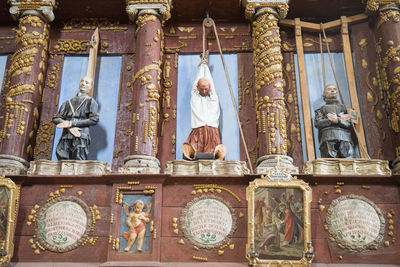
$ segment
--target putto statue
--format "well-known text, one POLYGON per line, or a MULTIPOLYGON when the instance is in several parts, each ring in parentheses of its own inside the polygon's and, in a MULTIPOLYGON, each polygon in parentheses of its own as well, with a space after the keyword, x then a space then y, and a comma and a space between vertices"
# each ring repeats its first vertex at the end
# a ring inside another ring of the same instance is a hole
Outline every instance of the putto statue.
MULTIPOLYGON (((221 144, 221 138, 219 130, 219 120, 220 114, 219 99, 215 89, 211 74, 205 59, 203 59, 200 65, 191 93, 191 126, 192 130, 182 148, 183 153, 186 158, 192 160, 198 158, 201 152, 208 154, 217 159, 222 160, 224 159, 226 152, 225 146, 221 144)), ((201 158, 208 158, 204 153, 201 158)))
POLYGON ((90 141, 89 127, 97 124, 99 120, 98 105, 94 99, 87 94, 92 90, 94 82, 90 77, 83 77, 80 82, 79 87, 80 91, 76 96, 62 104, 58 112, 53 119, 53 123, 57 125, 57 128, 63 128, 63 132, 56 149, 56 155, 59 160, 87 160, 88 156, 88 149, 90 141))
POLYGON ((326 104, 315 110, 315 127, 318 129, 321 157, 326 158, 349 158, 353 157, 354 151, 354 147, 357 141, 351 119, 351 115, 347 113, 346 107, 337 100, 338 90, 335 85, 327 85, 324 89, 323 98, 326 104))

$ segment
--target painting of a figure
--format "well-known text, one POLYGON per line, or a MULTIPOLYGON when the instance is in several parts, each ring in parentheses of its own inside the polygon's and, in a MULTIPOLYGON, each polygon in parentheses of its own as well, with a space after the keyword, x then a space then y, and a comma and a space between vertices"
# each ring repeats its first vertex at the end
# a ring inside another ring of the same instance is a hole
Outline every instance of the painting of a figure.
POLYGON ((298 188, 266 188, 260 187, 255 192, 254 215, 254 234, 255 248, 259 255, 259 259, 274 259, 297 260, 303 258, 304 241, 303 191, 298 188))
POLYGON ((120 242, 119 251, 124 252, 137 252, 150 251, 150 228, 152 200, 151 196, 129 194, 123 195, 120 226, 120 242))

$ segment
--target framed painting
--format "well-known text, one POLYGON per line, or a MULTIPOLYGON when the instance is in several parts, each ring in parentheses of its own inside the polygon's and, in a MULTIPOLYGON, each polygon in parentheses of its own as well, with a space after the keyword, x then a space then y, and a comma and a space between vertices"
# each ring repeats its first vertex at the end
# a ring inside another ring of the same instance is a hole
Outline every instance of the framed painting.
POLYGON ((0 264, 1 266, 5 263, 9 262, 13 256, 14 247, 14 243, 13 243, 15 228, 17 212, 18 212, 19 189, 11 179, 3 177, 0 177, 0 264))
POLYGON ((246 196, 248 203, 248 241, 246 249, 247 255, 250 265, 264 266, 305 266, 311 261, 311 257, 305 257, 311 252, 311 188, 305 181, 294 179, 287 181, 267 179, 256 179, 247 187, 246 196))

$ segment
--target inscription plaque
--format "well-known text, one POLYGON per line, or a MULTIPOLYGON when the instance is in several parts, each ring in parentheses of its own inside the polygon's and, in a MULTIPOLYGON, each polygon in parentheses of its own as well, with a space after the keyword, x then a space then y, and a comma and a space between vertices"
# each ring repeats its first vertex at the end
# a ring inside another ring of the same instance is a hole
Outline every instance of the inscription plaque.
POLYGON ((329 234, 335 239, 335 241, 352 250, 361 251, 368 249, 374 249, 382 242, 385 226, 385 219, 380 209, 371 201, 364 197, 356 195, 346 195, 348 196, 343 196, 333 201, 328 209, 326 221, 328 225, 329 234))
POLYGON ((72 197, 61 197, 49 202, 46 205, 40 213, 38 217, 38 221, 36 230, 36 234, 40 242, 46 249, 57 252, 66 252, 74 249, 80 245, 87 236, 90 229, 91 219, 89 208, 83 201, 78 198, 72 197))
POLYGON ((202 196, 204 197, 197 198, 188 203, 182 214, 181 220, 184 234, 187 239, 194 245, 201 248, 216 248, 221 246, 228 242, 236 228, 236 217, 233 210, 230 205, 221 199, 213 196, 202 196))

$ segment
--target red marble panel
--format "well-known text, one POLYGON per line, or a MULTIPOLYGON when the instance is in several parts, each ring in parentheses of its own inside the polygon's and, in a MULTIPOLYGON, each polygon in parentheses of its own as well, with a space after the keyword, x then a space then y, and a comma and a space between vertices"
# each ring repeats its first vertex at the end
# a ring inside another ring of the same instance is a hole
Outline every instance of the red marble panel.
MULTIPOLYGON (((225 201, 229 202, 232 207, 246 207, 246 196, 245 187, 242 185, 218 185, 226 188, 231 191, 238 196, 241 201, 240 202, 233 196, 229 193, 223 189, 220 194, 215 192, 213 194, 207 193, 197 193, 194 195, 190 194, 194 189, 193 185, 180 185, 178 186, 164 186, 164 192, 163 207, 171 206, 172 207, 183 207, 194 198, 205 195, 210 195, 217 196, 224 199, 225 201)), ((193 183, 196 184, 196 182, 193 183)))
POLYGON ((114 152, 112 166, 112 170, 115 172, 124 165, 124 158, 130 155, 129 149, 131 140, 130 136, 134 135, 133 134, 133 128, 132 121, 137 119, 132 117, 133 115, 134 102, 132 89, 128 87, 134 75, 133 69, 134 67, 135 55, 131 54, 126 54, 122 56, 121 71, 121 77, 118 100, 118 106, 116 126, 114 142, 114 152))
POLYGON ((18 29, 17 28, 17 22, 14 27, 12 25, 8 26, 4 26, 0 27, 0 53, 3 54, 14 53, 15 51, 15 34, 14 30, 18 29))
MULTIPOLYGON (((166 52, 172 53, 176 52, 183 53, 191 53, 195 52, 199 53, 204 49, 202 48, 203 42, 203 37, 202 22, 182 24, 169 22, 163 28, 165 36, 165 44, 164 48, 166 52)), ((251 51, 252 46, 251 41, 250 28, 248 24, 242 24, 220 23, 216 22, 217 31, 223 52, 230 53, 244 52, 251 51)), ((205 34, 206 38, 206 50, 208 49, 212 53, 219 52, 217 42, 214 34, 214 30, 210 28, 206 28, 205 34)))
POLYGON ((52 118, 57 112, 60 91, 64 59, 64 55, 55 55, 53 54, 49 56, 47 72, 41 102, 43 103, 41 111, 39 128, 36 137, 36 142, 34 152, 34 160, 45 159, 50 160, 52 152, 54 140, 55 125, 52 122, 52 118))
POLYGON ((178 258, 180 262, 197 262, 191 257, 195 256, 202 257, 206 257, 209 262, 247 262, 245 255, 245 249, 247 241, 247 238, 233 238, 231 244, 234 244, 234 249, 232 250, 228 247, 224 249, 224 253, 219 257, 217 249, 209 250, 201 250, 197 251, 193 249, 189 242, 184 240, 185 244, 182 245, 178 243, 181 238, 177 237, 165 237, 162 239, 161 250, 161 262, 173 262, 178 260, 178 258))
MULTIPOLYGON (((66 192, 60 196, 75 196, 80 198, 84 201, 89 205, 106 206, 110 206, 111 196, 111 187, 104 184, 90 185, 75 185, 71 188, 66 188, 66 192), (82 195, 78 196, 77 191, 82 191, 82 195)), ((41 206, 45 205, 50 193, 60 189, 60 185, 40 185, 36 184, 36 185, 27 186, 23 186, 21 190, 20 205, 23 206, 33 206, 37 204, 41 206)))
MULTIPOLYGON (((302 33, 303 41, 303 48, 305 53, 320 53, 321 49, 320 50, 320 45, 319 34, 314 32, 309 32, 303 29, 302 33)), ((293 28, 282 27, 280 30, 280 33, 282 41, 282 52, 296 52, 296 43, 294 33, 295 29, 293 28)), ((327 31, 326 34, 328 40, 329 48, 331 52, 339 52, 343 51, 343 47, 341 33, 337 31, 327 31)), ((322 41, 323 48, 323 52, 327 52, 325 41, 322 41)), ((321 34, 322 40, 324 39, 322 33, 321 34)))
MULTIPOLYGON (((100 54, 122 54, 120 53, 129 54, 135 52, 135 32, 136 26, 129 24, 124 24, 120 25, 109 26, 105 25, 99 27, 99 34, 100 38, 99 51, 100 54)), ((69 28, 53 28, 51 31, 50 53, 71 54, 89 54, 89 46, 84 52, 77 48, 77 52, 70 49, 54 48, 58 44, 60 40, 89 41, 95 29, 95 26, 81 27, 72 27, 66 26, 69 28)))
POLYGON ((40 254, 38 255, 34 254, 34 249, 31 248, 31 244, 29 242, 30 236, 16 236, 14 240, 15 249, 14 250, 14 256, 12 260, 14 262, 69 262, 73 261, 78 262, 105 262, 107 259, 107 247, 111 246, 108 242, 108 237, 99 237, 94 246, 88 243, 83 247, 79 247, 76 249, 68 252, 62 253, 57 253, 49 251, 44 251, 40 250, 40 254))
POLYGON ((162 86, 161 100, 160 121, 159 120, 158 155, 162 171, 164 170, 167 161, 175 160, 176 130, 177 99, 177 78, 178 58, 173 54, 165 54, 162 66, 163 71, 161 84, 162 86))
POLYGON ((354 62, 356 74, 358 76, 359 98, 361 102, 360 108, 364 116, 364 122, 365 134, 371 158, 391 160, 394 158, 394 152, 388 120, 386 119, 385 102, 383 98, 383 89, 379 80, 380 75, 377 71, 377 67, 378 61, 376 51, 376 46, 374 40, 374 35, 367 22, 363 23, 357 24, 351 26, 351 38, 352 50, 354 54, 354 62))
POLYGON ((299 116, 300 108, 298 104, 298 98, 296 82, 295 64, 294 59, 294 53, 282 53, 283 57, 282 65, 284 85, 284 98, 285 96, 287 110, 288 112, 286 117, 288 146, 288 151, 287 155, 293 158, 294 165, 299 167, 299 172, 301 172, 303 161, 302 145, 301 132, 300 117, 299 116))
MULTIPOLYGON (((248 151, 253 168, 255 169, 256 162, 259 156, 257 153, 258 151, 258 144, 256 122, 255 100, 254 81, 254 76, 253 53, 238 53, 238 68, 239 104, 239 115, 248 151)), ((248 160, 245 151, 244 145, 240 137, 240 159, 248 164, 248 160)))

